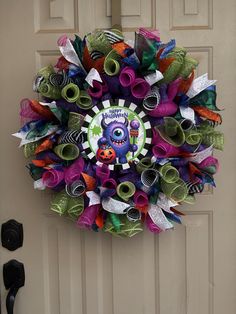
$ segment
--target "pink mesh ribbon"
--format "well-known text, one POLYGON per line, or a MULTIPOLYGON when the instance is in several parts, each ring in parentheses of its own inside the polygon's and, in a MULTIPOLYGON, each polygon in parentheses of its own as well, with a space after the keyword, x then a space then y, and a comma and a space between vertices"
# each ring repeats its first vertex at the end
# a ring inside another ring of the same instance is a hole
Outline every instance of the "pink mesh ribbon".
POLYGON ((50 188, 53 188, 60 184, 64 179, 64 173, 65 172, 54 169, 51 169, 43 173, 42 180, 44 185, 50 188))
POLYGON ((172 115, 176 113, 178 108, 177 104, 175 104, 173 100, 175 97, 177 93, 179 85, 181 81, 182 80, 178 79, 169 84, 169 85, 167 93, 166 92, 167 85, 163 85, 160 87, 161 101, 156 107, 156 108, 148 112, 149 115, 155 117, 163 117, 172 115))
POLYGON ((40 120, 41 118, 41 116, 39 114, 32 110, 32 108, 30 104, 32 102, 29 99, 25 98, 26 99, 22 99, 20 103, 20 108, 21 123, 24 124, 30 121, 36 120, 40 120))
POLYGON ((138 192, 135 192, 134 196, 134 200, 135 206, 138 206, 136 207, 141 208, 147 206, 149 201, 148 199, 148 195, 145 192, 141 191, 136 191, 138 192))
POLYGON ((161 233, 162 231, 152 220, 148 214, 146 216, 146 225, 149 230, 154 233, 161 233))
POLYGON ((72 163, 72 165, 67 168, 65 172, 65 180, 66 184, 70 184, 75 181, 80 179, 82 171, 83 171, 84 165, 84 159, 81 157, 76 160, 76 161, 72 163))
POLYGON ((124 68, 121 72, 119 78, 120 84, 124 87, 132 86, 130 85, 133 83, 134 83, 136 76, 134 69, 132 67, 128 67, 128 66, 124 68))
POLYGON ((80 216, 77 222, 77 225, 83 228, 91 229, 92 226, 98 214, 99 210, 101 206, 100 204, 96 204, 94 205, 88 206, 83 212, 80 216))
POLYGON ((94 80, 93 83, 93 87, 91 86, 89 87, 88 92, 89 95, 94 98, 99 99, 101 98, 103 94, 105 94, 108 90, 107 84, 105 83, 101 83, 97 81, 94 80))
POLYGON ((147 82, 147 81, 141 78, 137 78, 132 84, 131 87, 131 91, 132 95, 136 98, 141 99, 145 98, 145 97, 149 91, 150 90, 150 86, 147 82))
POLYGON ((152 149, 153 155, 157 158, 165 158, 178 155, 180 153, 180 149, 168 143, 159 135, 158 131, 154 130, 153 131, 153 138, 152 142, 154 145, 152 149))

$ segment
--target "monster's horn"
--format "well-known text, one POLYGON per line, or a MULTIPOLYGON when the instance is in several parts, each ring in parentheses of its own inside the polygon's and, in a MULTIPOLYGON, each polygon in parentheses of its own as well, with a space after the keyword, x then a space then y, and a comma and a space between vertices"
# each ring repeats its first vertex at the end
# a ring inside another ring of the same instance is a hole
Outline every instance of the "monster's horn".
POLYGON ((108 125, 106 124, 105 119, 104 117, 101 122, 101 125, 103 129, 106 129, 108 125))
POLYGON ((127 128, 129 123, 127 118, 125 116, 125 120, 124 124, 127 128))

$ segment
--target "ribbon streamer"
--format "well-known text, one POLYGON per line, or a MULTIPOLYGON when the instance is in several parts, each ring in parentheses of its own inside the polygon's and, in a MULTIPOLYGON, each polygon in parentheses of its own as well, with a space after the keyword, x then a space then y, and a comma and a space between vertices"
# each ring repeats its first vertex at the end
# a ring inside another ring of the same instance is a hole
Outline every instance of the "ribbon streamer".
POLYGON ((77 66, 86 74, 86 71, 83 66, 72 44, 70 40, 66 35, 62 35, 58 40, 58 45, 61 53, 67 61, 76 65, 77 66))
POLYGON ((97 81, 102 83, 102 80, 100 75, 98 71, 94 68, 92 68, 87 75, 85 79, 86 82, 92 87, 93 87, 93 81, 97 81))
POLYGON ((162 210, 159 206, 151 204, 150 205, 148 210, 148 214, 155 225, 159 228, 164 231, 173 228, 173 226, 168 220, 165 216, 162 210))
POLYGON ((193 80, 193 82, 191 86, 186 95, 190 98, 192 98, 194 97, 204 90, 210 86, 215 84, 216 82, 216 80, 208 80, 208 73, 206 73, 193 80))
POLYGON ((129 209, 130 205, 126 203, 119 201, 113 198, 110 197, 102 200, 102 205, 103 209, 109 212, 117 214, 125 214, 128 207, 129 209))

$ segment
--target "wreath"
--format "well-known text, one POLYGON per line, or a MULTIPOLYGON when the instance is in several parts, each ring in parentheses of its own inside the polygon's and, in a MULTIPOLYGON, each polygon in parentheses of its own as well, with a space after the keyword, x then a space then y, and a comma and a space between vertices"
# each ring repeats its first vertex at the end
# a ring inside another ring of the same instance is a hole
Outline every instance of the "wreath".
POLYGON ((33 82, 33 89, 38 95, 37 99, 23 99, 20 104, 21 129, 13 135, 20 138, 25 157, 31 159, 27 167, 34 182, 34 188, 41 190, 48 188, 53 190, 55 194, 51 202, 50 209, 62 216, 66 216, 75 221, 78 226, 97 231, 101 230, 120 236, 132 236, 142 231, 145 225, 151 232, 158 233, 173 228, 174 223, 181 223, 182 212, 175 208, 184 202, 190 204, 194 202, 196 193, 201 193, 206 185, 215 186, 213 176, 219 168, 218 161, 212 154, 214 149, 223 149, 223 134, 215 129, 222 121, 216 105, 216 89, 214 80, 209 80, 207 74, 194 78, 195 70, 199 62, 188 55, 185 48, 177 47, 174 38, 167 43, 161 42, 158 31, 141 28, 135 34, 135 39, 126 41, 122 32, 118 29, 98 30, 88 34, 82 39, 76 35, 73 41, 64 35, 59 38, 58 45, 62 55, 54 66, 50 65, 39 70, 33 82))

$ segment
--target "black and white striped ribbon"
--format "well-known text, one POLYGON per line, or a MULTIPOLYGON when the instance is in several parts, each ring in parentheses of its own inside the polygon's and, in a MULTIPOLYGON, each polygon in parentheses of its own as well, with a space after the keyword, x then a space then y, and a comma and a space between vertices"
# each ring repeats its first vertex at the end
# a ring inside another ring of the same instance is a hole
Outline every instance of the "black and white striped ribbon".
POLYGON ((52 73, 49 77, 49 81, 51 85, 62 88, 72 82, 71 78, 68 77, 65 72, 61 72, 63 73, 52 73))
POLYGON ((85 141, 84 132, 75 130, 70 130, 65 132, 60 136, 59 140, 59 144, 71 143, 74 144, 81 144, 85 141))
POLYGON ((118 35, 120 34, 114 32, 110 30, 104 30, 104 32, 109 42, 112 44, 123 41, 124 38, 122 34, 118 35))
POLYGON ((104 54, 102 52, 94 50, 95 51, 92 51, 90 55, 91 57, 94 61, 104 56, 104 54))

